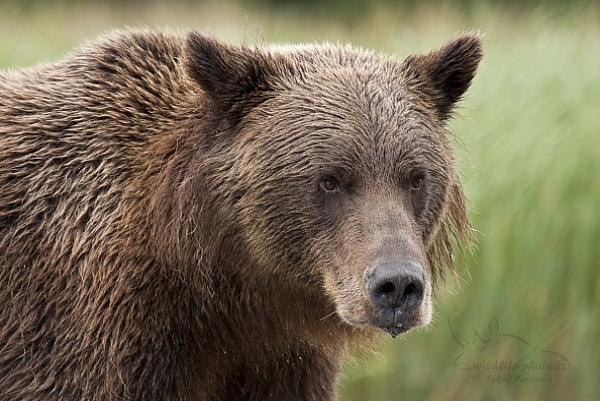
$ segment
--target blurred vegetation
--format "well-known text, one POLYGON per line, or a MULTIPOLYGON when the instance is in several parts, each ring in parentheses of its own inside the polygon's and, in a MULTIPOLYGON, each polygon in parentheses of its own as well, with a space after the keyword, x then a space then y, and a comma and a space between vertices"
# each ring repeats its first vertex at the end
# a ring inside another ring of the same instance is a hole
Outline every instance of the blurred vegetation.
POLYGON ((233 42, 305 42, 314 41, 349 42, 404 57, 414 51, 428 51, 462 30, 480 30, 485 36, 486 57, 457 119, 448 127, 455 134, 465 189, 471 201, 471 216, 476 232, 477 245, 467 259, 470 275, 462 268, 459 280, 449 280, 446 290, 437 297, 436 320, 430 328, 384 344, 378 355, 362 354, 349 364, 339 393, 344 401, 441 400, 596 400, 600 391, 600 132, 600 8, 591 1, 566 2, 533 0, 518 3, 514 0, 478 2, 474 0, 408 3, 329 0, 322 6, 268 0, 236 2, 88 2, 78 1, 51 3, 30 1, 28 8, 16 1, 0 3, 0 66, 26 65, 58 58, 79 43, 109 28, 141 25, 178 28, 194 27, 233 42), (510 362, 519 369, 494 368, 493 362, 510 362), (355 6, 361 11, 348 18, 341 9, 355 6), (542 382, 518 383, 526 377, 538 377, 542 382), (567 361, 564 371, 546 368, 567 361))
MULTIPOLYGON (((381 8, 395 8, 400 7, 404 10, 413 10, 428 6, 439 7, 448 5, 466 12, 475 8, 486 6, 509 8, 517 10, 540 8, 550 9, 559 14, 570 12, 574 9, 580 10, 596 3, 598 0, 229 0, 228 3, 236 4, 242 7, 250 7, 256 9, 292 12, 329 14, 329 18, 357 23, 365 14, 381 8)), ((115 7, 126 5, 143 7, 147 4, 161 2, 161 0, 58 0, 51 3, 55 5, 59 5, 68 7, 102 3, 115 7)), ((0 0, 0 4, 25 10, 41 6, 47 6, 50 2, 43 0, 0 0)), ((190 6, 197 4, 210 3, 210 0, 179 0, 178 3, 185 3, 190 6)))

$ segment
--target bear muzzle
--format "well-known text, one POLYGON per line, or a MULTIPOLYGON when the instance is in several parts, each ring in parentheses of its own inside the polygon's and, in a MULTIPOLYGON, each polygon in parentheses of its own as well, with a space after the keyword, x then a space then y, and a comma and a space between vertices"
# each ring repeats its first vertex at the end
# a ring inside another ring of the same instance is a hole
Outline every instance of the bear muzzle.
POLYGON ((423 267, 418 263, 411 261, 403 261, 401 262, 387 262, 378 264, 374 269, 365 274, 365 282, 368 295, 373 305, 374 313, 372 324, 388 332, 394 337, 418 325, 418 320, 419 309, 423 301, 425 290, 425 280, 423 267))

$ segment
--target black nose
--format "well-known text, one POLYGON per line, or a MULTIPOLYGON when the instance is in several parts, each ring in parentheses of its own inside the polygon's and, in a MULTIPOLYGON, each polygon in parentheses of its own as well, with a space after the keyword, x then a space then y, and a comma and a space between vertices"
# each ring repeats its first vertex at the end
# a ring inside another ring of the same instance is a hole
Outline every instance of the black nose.
POLYGON ((367 291, 375 308, 377 325, 387 330, 401 328, 408 330, 407 325, 418 309, 423 299, 425 285, 423 269, 419 263, 409 262, 385 263, 379 265, 365 277, 367 291))

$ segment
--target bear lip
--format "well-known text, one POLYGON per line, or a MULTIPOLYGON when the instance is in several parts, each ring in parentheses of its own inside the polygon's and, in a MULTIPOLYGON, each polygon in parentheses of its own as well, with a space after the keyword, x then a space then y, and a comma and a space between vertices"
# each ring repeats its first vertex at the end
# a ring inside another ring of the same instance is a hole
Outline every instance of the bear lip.
POLYGON ((381 320, 374 322, 374 326, 375 326, 388 333, 394 338, 401 334, 403 334, 407 332, 413 328, 419 326, 419 325, 415 315, 407 316, 403 316, 402 317, 400 313, 396 313, 392 323, 388 320, 383 322, 381 320))
POLYGON ((391 335, 391 337, 395 339, 398 335, 403 334, 409 331, 412 327, 405 325, 400 324, 399 326, 395 327, 387 327, 382 329, 387 332, 391 335))

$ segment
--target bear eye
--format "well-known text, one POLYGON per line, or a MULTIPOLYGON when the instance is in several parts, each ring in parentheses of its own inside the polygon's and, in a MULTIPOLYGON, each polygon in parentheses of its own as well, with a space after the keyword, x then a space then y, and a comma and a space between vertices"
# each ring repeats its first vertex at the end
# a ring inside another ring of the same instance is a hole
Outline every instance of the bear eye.
POLYGON ((417 172, 413 173, 410 179, 410 189, 413 190, 419 190, 424 184, 425 178, 425 174, 422 172, 417 172))
POLYGON ((337 192, 339 188, 338 189, 338 184, 337 180, 331 177, 326 177, 321 180, 319 184, 321 189, 327 193, 328 192, 337 192))

